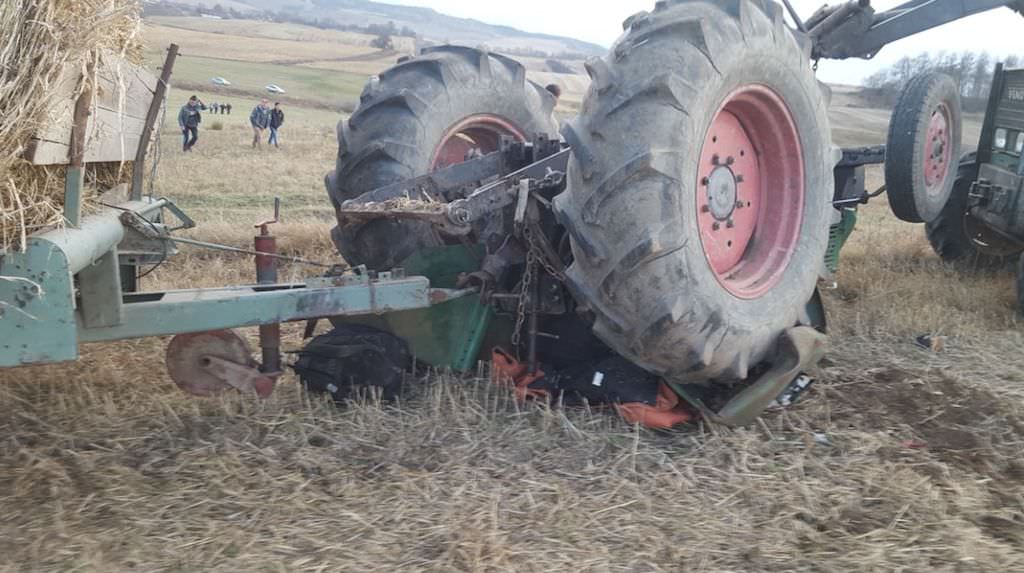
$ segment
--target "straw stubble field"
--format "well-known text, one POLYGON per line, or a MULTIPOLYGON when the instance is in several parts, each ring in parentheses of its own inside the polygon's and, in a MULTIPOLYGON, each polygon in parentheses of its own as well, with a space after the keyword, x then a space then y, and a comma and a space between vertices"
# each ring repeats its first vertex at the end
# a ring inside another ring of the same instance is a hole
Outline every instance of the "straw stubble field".
MULTIPOLYGON (((432 376, 410 380, 408 397, 391 407, 369 400, 342 410, 305 395, 287 375, 273 398, 262 402, 235 396, 200 401, 181 396, 162 369, 163 339, 88 347, 78 364, 4 371, 0 402, 0 571, 166 571, 1008 571, 1024 569, 1024 362, 1009 273, 969 276, 943 266, 932 256, 919 228, 894 222, 882 203, 863 210, 860 228, 845 256, 838 289, 827 293, 834 345, 808 398, 790 410, 770 412, 755 427, 738 430, 701 426, 670 433, 638 431, 606 413, 519 406, 479 377, 432 376), (948 336, 943 353, 916 347, 913 338, 924 333, 948 336)), ((277 229, 283 251, 322 261, 335 256, 328 236, 331 214, 321 183, 336 154, 332 126, 320 115, 298 115, 285 127, 282 150, 252 151, 243 114, 222 118, 223 131, 203 130, 197 152, 183 156, 174 130, 164 134, 156 194, 173 197, 202 224, 193 236, 245 247, 276 194, 284 198, 285 223, 277 229)), ((223 285, 251 280, 251 262, 247 258, 188 249, 145 279, 146 289, 223 285)), ((290 350, 300 346, 298 329, 290 327, 285 341, 290 350)), ((285 277, 300 276, 306 269, 286 267, 285 277)))

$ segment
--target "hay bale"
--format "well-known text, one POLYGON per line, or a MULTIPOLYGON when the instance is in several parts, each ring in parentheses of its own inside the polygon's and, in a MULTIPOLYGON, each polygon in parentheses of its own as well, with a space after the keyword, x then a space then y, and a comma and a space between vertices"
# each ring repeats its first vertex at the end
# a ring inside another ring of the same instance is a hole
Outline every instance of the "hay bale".
MULTIPOLYGON (((0 250, 23 248, 26 236, 42 228, 62 224, 64 167, 36 167, 23 158, 31 138, 48 120, 48 111, 57 104, 56 98, 67 96, 56 89, 66 68, 81 69, 84 81, 88 62, 97 60, 101 50, 115 53, 133 62, 141 62, 141 12, 138 0, 4 0, 0 5, 0 250)), ((112 179, 110 166, 91 167, 86 179, 96 182, 98 174, 105 184, 130 176, 130 169, 123 165, 116 168, 116 174, 112 179)))

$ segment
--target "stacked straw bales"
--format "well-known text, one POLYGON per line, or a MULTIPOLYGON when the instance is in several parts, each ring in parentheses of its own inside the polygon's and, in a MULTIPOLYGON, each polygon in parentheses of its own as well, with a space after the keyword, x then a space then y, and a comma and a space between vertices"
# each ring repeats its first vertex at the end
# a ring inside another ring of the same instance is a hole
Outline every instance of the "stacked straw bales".
MULTIPOLYGON (((1 0, 0 5, 0 250, 23 248, 25 237, 43 227, 62 224, 64 167, 37 167, 23 159, 31 138, 47 120, 49 110, 57 104, 56 97, 67 97, 56 89, 64 71, 69 67, 81 69, 83 78, 89 62, 97 58, 100 51, 114 52, 130 61, 138 62, 142 59, 139 38, 141 28, 140 6, 138 0, 1 0)), ((112 166, 91 166, 86 178, 95 181, 99 172, 108 184, 112 166)), ((117 166, 115 177, 121 178, 130 173, 130 165, 117 166)))

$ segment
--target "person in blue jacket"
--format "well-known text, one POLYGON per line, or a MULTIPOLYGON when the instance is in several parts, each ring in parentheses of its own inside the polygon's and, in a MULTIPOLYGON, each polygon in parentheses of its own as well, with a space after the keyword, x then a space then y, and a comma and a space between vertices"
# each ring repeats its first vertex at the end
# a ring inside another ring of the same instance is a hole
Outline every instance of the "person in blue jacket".
POLYGON ((252 111, 249 119, 254 131, 253 148, 257 148, 261 146, 264 131, 269 128, 271 117, 271 111, 269 107, 269 101, 264 97, 260 102, 252 111))
POLYGON ((183 152, 190 152, 196 143, 198 138, 198 129, 202 119, 201 111, 205 111, 207 108, 197 96, 193 95, 181 109, 178 118, 179 125, 183 134, 183 152))

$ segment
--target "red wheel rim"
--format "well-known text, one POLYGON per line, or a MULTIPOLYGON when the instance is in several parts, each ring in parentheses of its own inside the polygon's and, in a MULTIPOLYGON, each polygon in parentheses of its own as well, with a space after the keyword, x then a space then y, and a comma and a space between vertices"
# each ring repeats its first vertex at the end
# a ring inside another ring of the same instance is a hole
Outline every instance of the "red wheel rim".
POLYGON ((802 148, 796 126, 788 107, 777 93, 763 85, 747 85, 730 94, 717 112, 708 129, 701 151, 696 193, 698 226, 704 252, 711 268, 722 286, 737 298, 752 299, 762 296, 778 284, 791 259, 798 240, 803 219, 805 186, 802 148))
POLYGON ((941 104, 933 111, 928 127, 924 152, 925 172, 925 186, 927 194, 931 196, 940 196, 944 189, 944 184, 949 171, 951 158, 950 131, 950 114, 949 109, 945 104, 941 104))
POLYGON ((499 150, 502 136, 509 136, 521 142, 526 139, 524 134, 510 122, 496 115, 478 114, 464 118, 448 130, 435 150, 431 164, 431 172, 463 162, 473 153, 478 152, 484 155, 499 150))

